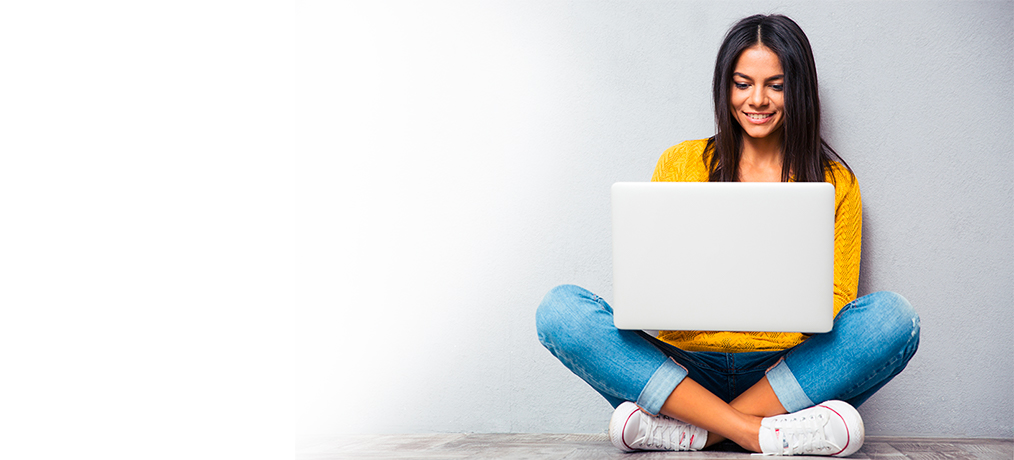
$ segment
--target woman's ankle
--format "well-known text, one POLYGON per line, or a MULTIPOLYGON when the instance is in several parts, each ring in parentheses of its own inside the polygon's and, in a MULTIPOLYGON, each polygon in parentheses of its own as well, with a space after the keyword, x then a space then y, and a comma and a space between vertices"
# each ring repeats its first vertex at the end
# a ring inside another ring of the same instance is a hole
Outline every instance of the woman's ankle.
POLYGON ((743 423, 737 431, 737 435, 736 439, 730 439, 741 447, 752 452, 761 452, 759 440, 759 435, 762 417, 744 414, 745 418, 743 423))

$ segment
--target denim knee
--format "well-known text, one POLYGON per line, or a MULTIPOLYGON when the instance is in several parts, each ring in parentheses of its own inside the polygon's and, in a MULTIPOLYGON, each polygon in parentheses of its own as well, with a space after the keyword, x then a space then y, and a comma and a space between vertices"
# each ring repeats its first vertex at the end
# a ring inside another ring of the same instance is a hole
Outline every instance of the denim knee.
POLYGON ((858 406, 905 368, 917 349, 919 342, 920 320, 910 303, 902 296, 892 292, 877 292, 859 298, 845 306, 838 314, 831 333, 817 334, 791 350, 783 363, 768 372, 769 382, 787 410, 801 410, 800 405, 816 403, 830 399, 841 399, 858 406))
POLYGON ((633 401, 652 414, 657 413, 666 399, 687 374, 687 371, 635 331, 617 329, 613 323, 612 309, 605 300, 579 286, 563 285, 552 289, 544 298, 536 311, 536 324, 540 342, 569 369, 607 399, 614 407, 625 401, 633 401))
POLYGON ((552 350, 550 343, 569 327, 581 322, 579 318, 582 314, 582 298, 591 298, 595 295, 580 287, 573 285, 560 285, 550 290, 543 299, 536 311, 536 325, 539 339, 542 344, 552 350))
POLYGON ((536 325, 539 340, 543 346, 572 370, 576 367, 574 361, 581 357, 595 355, 595 341, 589 338, 607 319, 600 316, 608 310, 598 296, 583 288, 573 285, 562 285, 554 288, 544 297, 536 312, 536 325))
POLYGON ((886 343, 903 346, 907 344, 914 346, 911 351, 913 355, 918 344, 920 329, 920 318, 908 300, 899 294, 887 291, 881 291, 869 295, 871 304, 876 306, 870 309, 871 317, 867 319, 872 324, 876 324, 886 343))

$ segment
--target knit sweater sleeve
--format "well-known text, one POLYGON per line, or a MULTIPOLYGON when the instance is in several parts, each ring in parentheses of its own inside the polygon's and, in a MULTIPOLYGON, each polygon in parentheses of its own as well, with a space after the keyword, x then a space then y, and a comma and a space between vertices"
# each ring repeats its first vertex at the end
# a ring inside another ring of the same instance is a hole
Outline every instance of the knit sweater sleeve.
POLYGON ((861 253, 862 207, 859 184, 855 176, 843 167, 835 165, 833 170, 836 193, 834 252, 834 299, 833 306, 835 316, 847 304, 856 299, 857 295, 861 253))

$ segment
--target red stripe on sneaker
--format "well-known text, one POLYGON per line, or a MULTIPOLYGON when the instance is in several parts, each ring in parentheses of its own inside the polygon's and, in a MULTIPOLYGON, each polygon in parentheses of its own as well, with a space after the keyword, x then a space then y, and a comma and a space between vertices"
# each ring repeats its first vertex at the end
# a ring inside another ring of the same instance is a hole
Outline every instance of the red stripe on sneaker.
POLYGON ((835 453, 831 454, 832 457, 839 454, 847 449, 850 442, 850 429, 848 425, 843 416, 832 408, 824 405, 819 406, 830 410, 840 417, 846 429, 847 439, 846 445, 839 451, 835 453))
POLYGON ((625 435, 625 429, 631 417, 639 412, 639 409, 630 413, 624 423, 623 429, 620 434, 621 440, 626 447, 631 450, 638 450, 626 444, 625 435))

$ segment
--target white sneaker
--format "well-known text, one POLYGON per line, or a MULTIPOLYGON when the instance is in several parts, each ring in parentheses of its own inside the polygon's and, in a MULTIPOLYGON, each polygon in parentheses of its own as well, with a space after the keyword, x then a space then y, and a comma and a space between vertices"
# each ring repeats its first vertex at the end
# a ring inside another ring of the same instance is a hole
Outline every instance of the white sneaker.
POLYGON ((703 449, 707 439, 707 431, 687 423, 661 415, 653 416, 643 412, 634 403, 625 402, 616 408, 610 420, 609 433, 611 442, 622 451, 649 450, 692 451, 703 449))
POLYGON ((860 449, 864 441, 864 426, 861 417, 854 407, 843 401, 833 400, 790 414, 764 418, 760 430, 759 440, 762 452, 771 455, 822 455, 843 457, 850 455, 860 449))

